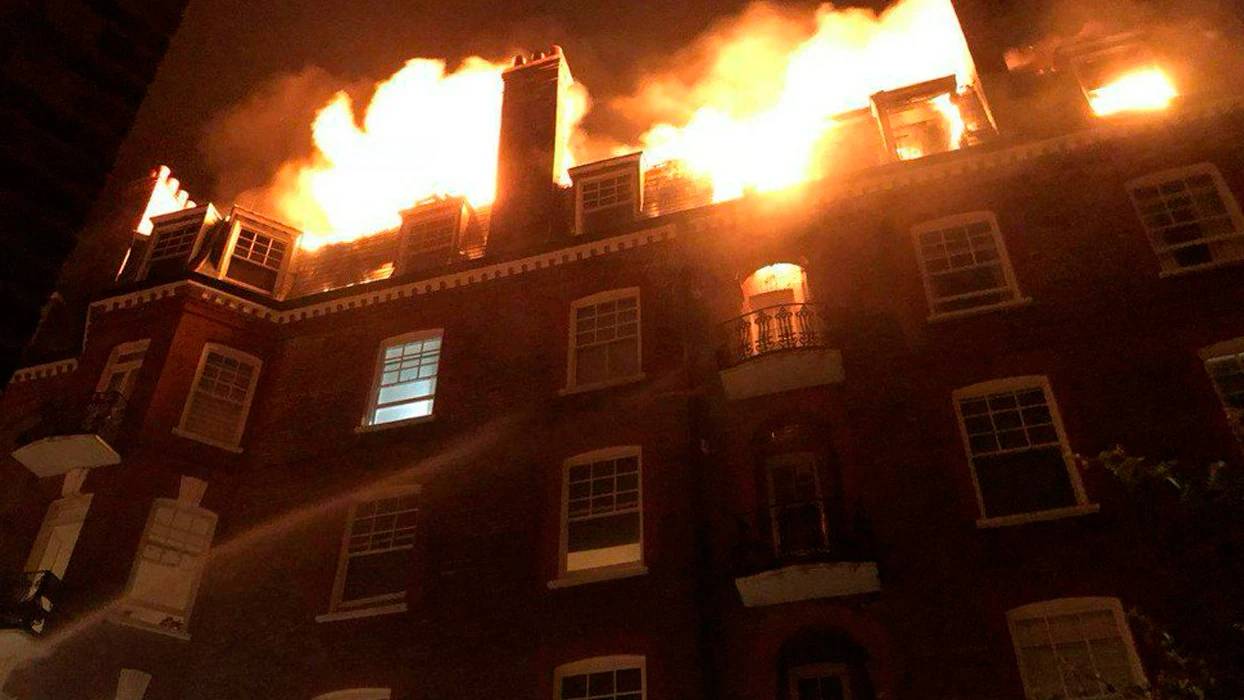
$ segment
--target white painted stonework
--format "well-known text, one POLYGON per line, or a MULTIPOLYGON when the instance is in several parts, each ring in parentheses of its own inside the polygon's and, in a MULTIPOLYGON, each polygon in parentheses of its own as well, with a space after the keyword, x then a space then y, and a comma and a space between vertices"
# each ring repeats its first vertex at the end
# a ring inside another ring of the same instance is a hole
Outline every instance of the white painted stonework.
POLYGON ((755 607, 814 599, 846 596, 880 591, 881 587, 876 562, 834 562, 793 565, 744 577, 736 578, 735 582, 745 607, 755 607))
POLYGON ((773 352, 746 361, 736 366, 719 372, 727 396, 731 401, 810 387, 841 383, 844 377, 841 355, 837 350, 822 348, 802 348, 773 352))

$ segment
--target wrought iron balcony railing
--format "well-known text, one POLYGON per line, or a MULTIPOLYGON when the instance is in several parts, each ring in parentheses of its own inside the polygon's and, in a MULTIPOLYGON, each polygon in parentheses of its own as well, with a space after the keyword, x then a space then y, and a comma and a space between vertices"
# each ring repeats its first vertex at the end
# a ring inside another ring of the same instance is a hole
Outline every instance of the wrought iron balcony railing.
POLYGON ((815 305, 803 303, 792 303, 765 307, 750 312, 723 324, 725 341, 721 351, 723 367, 730 367, 764 354, 799 348, 826 347, 826 340, 821 316, 815 305))
POLYGON ((15 629, 24 631, 37 636, 43 634, 53 610, 60 579, 50 571, 36 571, 3 578, 2 598, 0 598, 0 629, 15 629))
POLYGON ((82 434, 97 435, 106 442, 112 443, 124 417, 126 406, 125 396, 119 392, 97 392, 77 401, 58 400, 46 406, 40 421, 19 438, 19 444, 27 444, 51 437, 82 434))
POLYGON ((744 514, 737 518, 738 534, 736 553, 738 574, 746 575, 798 563, 825 562, 853 562, 876 561, 876 549, 870 525, 860 509, 854 508, 854 517, 848 519, 846 511, 839 502, 828 500, 811 500, 771 506, 744 514))

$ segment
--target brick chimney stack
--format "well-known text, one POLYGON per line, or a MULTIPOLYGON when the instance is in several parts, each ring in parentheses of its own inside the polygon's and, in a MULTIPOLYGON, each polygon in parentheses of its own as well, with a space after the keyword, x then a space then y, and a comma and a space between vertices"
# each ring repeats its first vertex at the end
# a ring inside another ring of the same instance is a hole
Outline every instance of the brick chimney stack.
POLYGON ((550 51, 515 57, 513 66, 504 72, 504 91, 498 159, 497 194, 491 221, 488 246, 490 255, 504 255, 536 247, 552 239, 557 215, 556 189, 558 177, 564 169, 564 153, 568 127, 566 111, 562 97, 571 84, 572 79, 560 47, 553 46, 550 51))

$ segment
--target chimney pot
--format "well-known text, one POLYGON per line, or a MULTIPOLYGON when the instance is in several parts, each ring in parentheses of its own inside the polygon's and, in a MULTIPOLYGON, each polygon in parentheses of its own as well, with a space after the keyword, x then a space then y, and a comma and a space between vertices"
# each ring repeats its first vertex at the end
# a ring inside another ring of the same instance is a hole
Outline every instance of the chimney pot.
POLYGON ((544 52, 543 51, 539 51, 534 54, 533 59, 534 60, 540 60, 545 58, 546 56, 544 52))
POLYGON ((513 66, 517 67, 522 66, 526 64, 527 60, 525 56, 520 54, 515 56, 513 60, 513 66))

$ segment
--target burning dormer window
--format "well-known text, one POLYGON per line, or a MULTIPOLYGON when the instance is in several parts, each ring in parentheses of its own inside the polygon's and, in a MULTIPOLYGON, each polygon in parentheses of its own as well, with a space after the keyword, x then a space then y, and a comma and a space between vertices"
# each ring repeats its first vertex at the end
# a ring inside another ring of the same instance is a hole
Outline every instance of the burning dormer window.
POLYGON ((570 172, 575 191, 575 232, 580 235, 604 232, 635 220, 642 208, 641 154, 636 153, 574 168, 570 172))
POLYGON ((1167 108, 1178 95, 1176 88, 1149 48, 1136 37, 1129 35, 1078 46, 1068 50, 1066 56, 1093 114, 1102 116, 1141 111, 1157 111, 1167 108))
POLYGON ((872 98, 874 112, 878 120, 885 146, 891 158, 905 161, 957 149, 964 145, 970 127, 961 108, 963 101, 973 98, 975 93, 968 92, 960 96, 955 76, 946 77, 890 91, 876 93, 872 98))
POLYGON ((152 232, 146 258, 139 277, 148 278, 167 277, 183 273, 190 258, 197 252, 204 233, 220 220, 220 215, 211 204, 152 218, 152 232))

